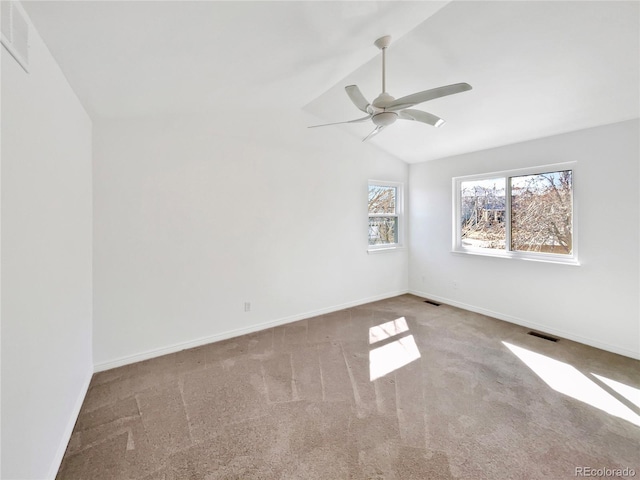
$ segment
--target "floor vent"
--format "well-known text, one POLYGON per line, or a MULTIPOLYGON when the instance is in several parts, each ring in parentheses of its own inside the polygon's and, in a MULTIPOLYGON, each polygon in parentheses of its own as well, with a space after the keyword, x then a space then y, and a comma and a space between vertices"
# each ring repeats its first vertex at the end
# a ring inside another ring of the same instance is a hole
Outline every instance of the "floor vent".
POLYGON ((441 304, 430 300, 426 300, 423 302, 436 306, 440 306, 441 304))
POLYGON ((557 338, 547 335, 537 332, 531 331, 527 333, 529 335, 544 339, 553 342, 557 342, 558 340, 557 338))

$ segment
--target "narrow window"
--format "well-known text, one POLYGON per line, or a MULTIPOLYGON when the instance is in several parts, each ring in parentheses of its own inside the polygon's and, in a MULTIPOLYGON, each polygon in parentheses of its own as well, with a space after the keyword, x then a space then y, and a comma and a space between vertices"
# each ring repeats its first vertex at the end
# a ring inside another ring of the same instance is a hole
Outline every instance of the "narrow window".
POLYGON ((370 249, 397 247, 401 244, 402 185, 394 182, 386 182, 370 181, 368 189, 368 244, 370 249))

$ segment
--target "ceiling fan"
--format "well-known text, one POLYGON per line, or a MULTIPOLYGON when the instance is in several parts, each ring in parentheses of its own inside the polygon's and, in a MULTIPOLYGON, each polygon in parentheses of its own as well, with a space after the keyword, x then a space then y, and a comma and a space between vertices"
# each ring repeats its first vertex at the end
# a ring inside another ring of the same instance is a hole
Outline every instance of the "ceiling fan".
POLYGON ((434 88, 409 95, 396 99, 386 92, 385 71, 386 50, 391 42, 391 36, 383 36, 375 41, 374 45, 382 51, 382 93, 370 103, 364 96, 356 85, 345 86, 346 93, 357 108, 368 115, 354 120, 318 125, 308 127, 313 128, 341 124, 365 122, 371 120, 375 126, 374 130, 362 140, 366 141, 399 119, 415 121, 438 127, 442 126, 446 122, 441 118, 424 111, 412 109, 409 107, 431 100, 445 96, 463 92, 473 88, 467 83, 460 83, 434 88))

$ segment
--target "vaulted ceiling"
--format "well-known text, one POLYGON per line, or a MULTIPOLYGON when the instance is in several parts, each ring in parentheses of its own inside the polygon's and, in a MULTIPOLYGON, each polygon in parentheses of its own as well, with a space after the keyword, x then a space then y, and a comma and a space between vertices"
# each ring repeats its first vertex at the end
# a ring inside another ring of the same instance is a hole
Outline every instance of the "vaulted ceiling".
MULTIPOLYGON (((410 163, 453 155, 639 117, 640 111, 640 2, 557 1, 337 2, 85 1, 27 1, 23 5, 91 117, 117 118, 210 112, 241 117, 272 110, 271 122, 288 111, 305 109, 312 124, 348 120, 362 116, 346 96, 343 86, 357 84, 370 102, 381 92, 381 58, 372 41, 387 33, 394 37, 387 53, 387 90, 396 97, 447 84, 465 82, 474 86, 472 91, 438 99, 416 107, 436 114, 448 121, 441 129, 401 120, 370 140, 372 144, 410 163)), ((330 142, 335 128, 349 132, 358 143, 373 127, 368 123, 324 127, 313 132, 330 142)))

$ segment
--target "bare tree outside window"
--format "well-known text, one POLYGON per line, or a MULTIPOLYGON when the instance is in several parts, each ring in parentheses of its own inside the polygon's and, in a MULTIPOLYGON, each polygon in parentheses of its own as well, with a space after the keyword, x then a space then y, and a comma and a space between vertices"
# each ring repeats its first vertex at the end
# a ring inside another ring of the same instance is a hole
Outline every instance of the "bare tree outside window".
POLYGON ((512 250, 551 253, 572 254, 572 170, 514 177, 511 178, 512 217, 511 244, 512 250))
POLYGON ((370 246, 374 245, 397 244, 398 240, 397 190, 396 186, 378 185, 370 184, 368 192, 369 227, 368 242, 370 246))
POLYGON ((492 179, 467 181, 461 183, 461 199, 462 245, 482 248, 497 249, 506 249, 505 207, 505 178, 496 178, 492 179))

